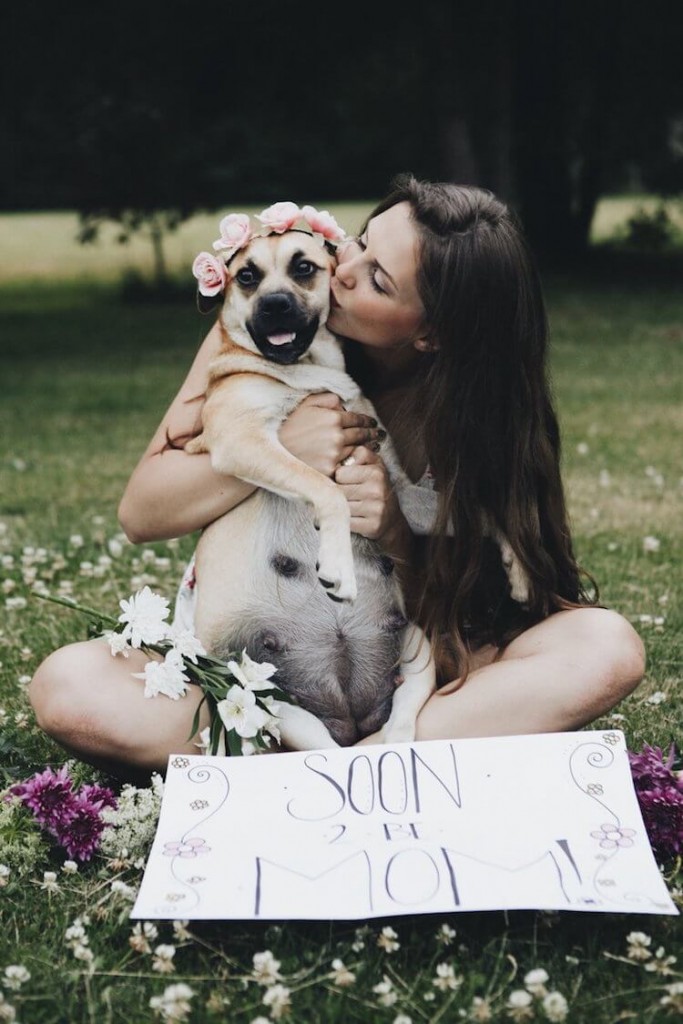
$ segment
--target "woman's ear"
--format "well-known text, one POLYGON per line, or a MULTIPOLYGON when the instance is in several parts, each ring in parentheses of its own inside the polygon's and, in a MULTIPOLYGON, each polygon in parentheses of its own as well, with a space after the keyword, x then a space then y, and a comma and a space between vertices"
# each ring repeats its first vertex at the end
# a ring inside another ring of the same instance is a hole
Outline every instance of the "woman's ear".
POLYGON ((415 339, 414 344, 415 349, 421 352, 428 352, 432 353, 438 351, 439 347, 437 343, 426 337, 415 339))

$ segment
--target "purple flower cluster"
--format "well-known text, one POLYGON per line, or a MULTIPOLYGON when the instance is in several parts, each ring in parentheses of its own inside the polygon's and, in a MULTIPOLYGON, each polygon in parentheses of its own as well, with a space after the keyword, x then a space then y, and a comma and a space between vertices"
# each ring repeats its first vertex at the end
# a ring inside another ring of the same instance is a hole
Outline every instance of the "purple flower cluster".
POLYGON ((83 784, 77 792, 66 766, 55 772, 49 768, 27 780, 10 787, 9 794, 20 799, 25 806, 31 810, 37 822, 56 839, 70 857, 82 861, 89 860, 97 848, 105 825, 100 813, 104 807, 117 807, 116 797, 112 790, 95 784, 83 784))
POLYGON ((673 743, 666 758, 660 748, 645 744, 640 754, 628 753, 635 788, 644 822, 653 851, 658 858, 664 861, 674 858, 683 853, 683 775, 674 769, 677 753, 673 743))

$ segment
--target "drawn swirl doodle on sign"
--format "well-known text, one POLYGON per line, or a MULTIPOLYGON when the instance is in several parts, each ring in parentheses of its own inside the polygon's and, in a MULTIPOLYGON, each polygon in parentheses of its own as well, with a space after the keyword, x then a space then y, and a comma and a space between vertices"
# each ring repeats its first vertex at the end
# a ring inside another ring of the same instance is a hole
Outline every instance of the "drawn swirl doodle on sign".
MULTIPOLYGON (((198 822, 193 824, 181 837, 178 847, 182 850, 197 843, 199 829, 212 817, 219 812, 229 796, 230 784, 226 774, 221 768, 213 765, 196 765, 187 772, 187 779, 194 784, 203 785, 218 777, 223 783, 223 793, 216 806, 198 822)), ((197 906, 200 901, 200 894, 192 883, 196 881, 193 876, 186 878, 180 876, 177 872, 177 864, 183 860, 180 852, 173 855, 170 865, 171 874, 175 880, 189 890, 192 895, 192 902, 184 905, 183 909, 188 911, 197 906)), ((185 758, 176 758, 172 764, 179 768, 186 768, 190 762, 185 758), (187 763, 175 765, 175 761, 187 763)))

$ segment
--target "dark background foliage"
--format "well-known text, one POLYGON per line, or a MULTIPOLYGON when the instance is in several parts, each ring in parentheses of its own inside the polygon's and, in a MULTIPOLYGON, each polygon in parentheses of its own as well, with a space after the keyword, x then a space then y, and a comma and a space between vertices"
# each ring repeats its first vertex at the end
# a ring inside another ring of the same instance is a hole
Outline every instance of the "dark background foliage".
POLYGON ((422 177, 483 184, 515 204, 539 253, 549 255, 582 253, 597 200, 607 192, 639 188, 675 195, 683 191, 683 80, 680 56, 683 10, 679 0, 476 0, 423 0, 406 4, 357 1, 317 5, 268 0, 214 4, 123 0, 109 4, 14 3, 5 5, 1 23, 4 99, 0 125, 0 209, 79 209, 95 231, 99 217, 112 216, 134 230, 136 218, 172 211, 170 223, 199 209, 213 209, 238 202, 270 202, 288 196, 313 202, 380 197, 395 172, 409 170, 422 177))

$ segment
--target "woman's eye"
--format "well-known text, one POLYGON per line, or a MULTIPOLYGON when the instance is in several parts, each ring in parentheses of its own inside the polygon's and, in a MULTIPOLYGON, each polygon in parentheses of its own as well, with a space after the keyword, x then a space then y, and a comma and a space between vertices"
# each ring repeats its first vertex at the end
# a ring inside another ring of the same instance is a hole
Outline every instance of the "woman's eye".
POLYGON ((316 265, 309 261, 305 260, 301 260, 296 264, 295 271, 296 277, 308 277, 314 274, 317 269, 316 265))
POLYGON ((242 268, 236 275, 236 279, 239 284, 245 286, 250 286, 257 283, 257 275, 251 268, 242 268))

